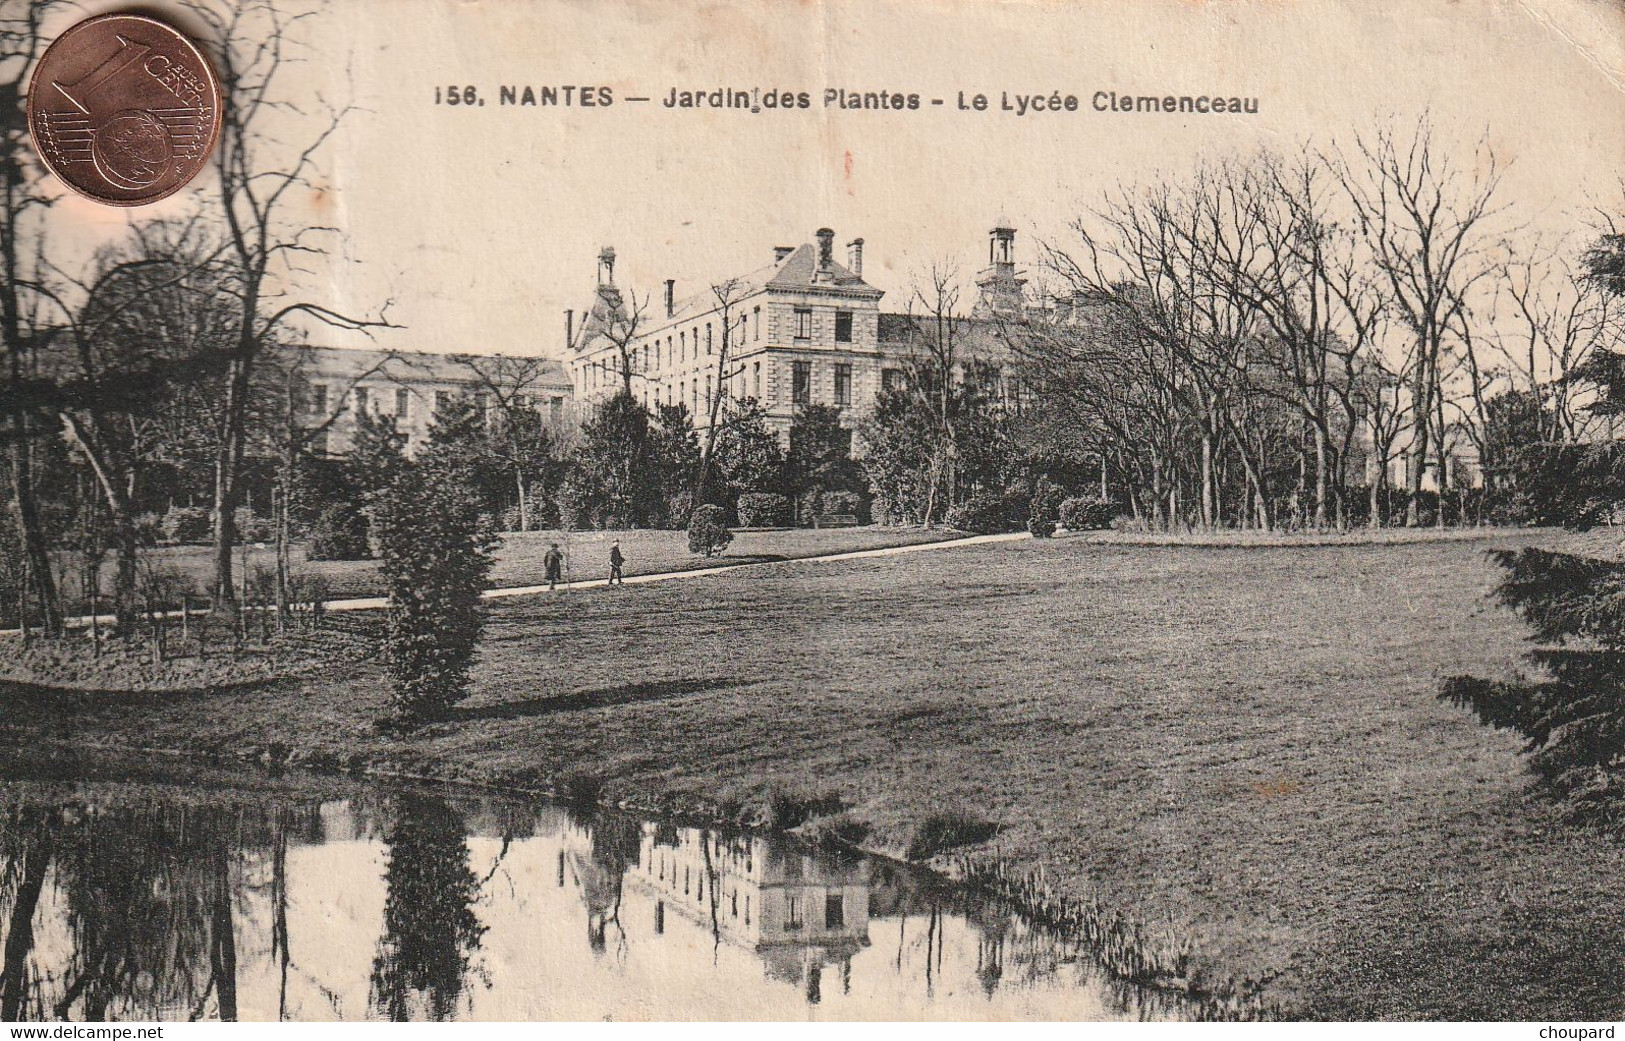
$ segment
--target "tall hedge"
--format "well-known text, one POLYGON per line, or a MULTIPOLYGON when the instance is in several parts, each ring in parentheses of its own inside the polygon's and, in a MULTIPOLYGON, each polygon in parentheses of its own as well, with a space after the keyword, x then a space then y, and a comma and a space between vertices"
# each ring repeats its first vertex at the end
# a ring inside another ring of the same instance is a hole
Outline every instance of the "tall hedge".
POLYGON ((466 695, 467 677, 485 616, 479 594, 486 587, 496 541, 481 513, 479 496, 451 460, 431 452, 422 461, 403 469, 378 497, 373 519, 390 603, 384 657, 396 711, 406 721, 441 718, 466 695))

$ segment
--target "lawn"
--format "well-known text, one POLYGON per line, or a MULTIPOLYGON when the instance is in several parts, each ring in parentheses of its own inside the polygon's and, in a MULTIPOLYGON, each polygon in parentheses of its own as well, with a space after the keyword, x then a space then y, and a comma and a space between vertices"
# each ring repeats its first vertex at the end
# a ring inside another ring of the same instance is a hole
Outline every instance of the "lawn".
MULTIPOLYGON (((692 569, 713 565, 802 558, 834 553, 929 542, 959 537, 959 533, 946 530, 874 526, 849 528, 740 530, 720 557, 707 559, 689 552, 686 532, 659 530, 506 533, 502 538, 492 574, 492 586, 525 586, 545 582, 543 557, 551 543, 557 542, 566 558, 566 577, 573 581, 607 577, 610 542, 619 540, 627 562, 624 573, 630 575, 692 569)), ((334 597, 375 596, 384 592, 375 561, 307 561, 305 544, 294 545, 292 555, 294 570, 327 578, 334 597)), ((204 546, 173 546, 150 550, 144 558, 157 568, 174 568, 189 578, 197 591, 209 588, 211 550, 204 546)), ((274 549, 263 545, 238 548, 237 560, 247 559, 248 567, 274 567, 274 549)), ((109 564, 100 575, 103 593, 111 593, 112 569, 109 564)), ((77 574, 66 586, 74 595, 78 590, 77 574)))
POLYGON ((454 719, 396 743, 371 727, 387 705, 375 670, 220 694, 85 701, 34 690, 0 688, 0 741, 21 745, 59 737, 114 746, 248 752, 276 744, 410 773, 541 786, 589 775, 602 780, 606 797, 681 808, 752 803, 768 791, 839 795, 876 849, 904 850, 921 822, 945 809, 1001 827, 981 853, 1002 856, 1073 894, 1092 894, 1152 928, 1186 934, 1210 978, 1270 979, 1270 995, 1295 1014, 1355 1018, 1615 1019, 1625 1014, 1625 846, 1569 827, 1530 788, 1517 741, 1436 698, 1442 676, 1510 674, 1524 645, 1521 622, 1485 598, 1498 576, 1483 554, 1488 545, 1574 545, 1569 536, 1520 532, 1486 542, 1299 548, 1118 547, 1078 539, 1014 542, 850 562, 770 564, 698 580, 507 601, 492 612, 473 694, 454 719))

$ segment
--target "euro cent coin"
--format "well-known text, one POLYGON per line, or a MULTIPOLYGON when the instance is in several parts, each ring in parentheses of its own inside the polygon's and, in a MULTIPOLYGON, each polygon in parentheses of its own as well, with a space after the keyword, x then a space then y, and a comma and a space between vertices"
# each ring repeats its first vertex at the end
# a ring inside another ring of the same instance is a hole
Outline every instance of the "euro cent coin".
POLYGON ((113 14, 86 19, 67 30, 48 47, 33 73, 27 100, 27 115, 35 146, 44 164, 74 191, 96 201, 117 206, 140 206, 163 199, 189 183, 206 164, 220 133, 222 100, 219 83, 207 59, 188 38, 164 23, 141 15, 113 14))

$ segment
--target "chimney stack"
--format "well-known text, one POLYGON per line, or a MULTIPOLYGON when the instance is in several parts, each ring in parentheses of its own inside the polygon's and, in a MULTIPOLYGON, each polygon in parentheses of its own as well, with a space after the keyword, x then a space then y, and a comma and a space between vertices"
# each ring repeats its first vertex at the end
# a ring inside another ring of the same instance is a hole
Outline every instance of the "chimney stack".
POLYGON ((573 319, 574 313, 573 309, 566 309, 564 313, 566 320, 566 348, 573 347, 573 319))
POLYGON ((670 318, 674 317, 675 311, 675 302, 674 293, 675 279, 667 279, 665 282, 665 302, 666 316, 670 318))
POLYGON ((775 246, 773 250, 775 264, 780 263, 794 251, 794 247, 790 246, 775 246))
POLYGON ((851 241, 848 245, 848 267, 852 274, 861 278, 863 271, 863 254, 864 240, 860 237, 851 241))
POLYGON ((828 270, 833 264, 833 243, 835 234, 833 230, 828 228, 819 228, 816 233, 816 237, 818 244, 818 270, 828 270))

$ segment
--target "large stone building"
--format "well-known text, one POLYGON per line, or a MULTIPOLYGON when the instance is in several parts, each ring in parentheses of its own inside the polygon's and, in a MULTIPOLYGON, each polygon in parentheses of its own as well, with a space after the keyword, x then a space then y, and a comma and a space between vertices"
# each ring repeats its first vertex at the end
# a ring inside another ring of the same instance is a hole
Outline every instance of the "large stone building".
MULTIPOLYGON (((858 237, 847 243, 844 263, 835 260, 835 232, 821 228, 808 244, 774 247, 771 262, 744 276, 679 296, 677 279, 668 280, 660 300, 640 301, 615 283, 615 250, 601 251, 593 302, 578 322, 567 312, 565 359, 298 346, 279 350, 275 368, 296 387, 297 409, 318 453, 348 452, 361 411, 394 417, 412 449, 426 440, 436 411, 455 396, 468 396, 485 412, 516 404, 532 406, 552 423, 570 426, 624 385, 646 406, 685 404, 703 432, 718 395, 761 403, 770 426, 786 437, 798 408, 807 403, 834 406, 852 423, 871 407, 884 386, 903 379, 930 333, 927 316, 880 309, 884 292, 863 279, 864 241, 858 237)), ((995 332, 999 317, 1020 313, 1025 305, 1024 282, 1014 264, 1015 231, 1002 218, 989 233, 988 264, 977 277, 978 297, 972 314, 954 319, 965 354, 996 360, 1003 349, 995 332)))
MULTIPOLYGON (((823 227, 808 244, 774 247, 771 262, 748 274, 679 295, 676 279, 666 281, 663 299, 652 303, 623 290, 614 281, 615 251, 607 246, 600 254, 594 300, 579 322, 567 311, 565 366, 582 413, 624 388, 646 406, 684 404, 702 432, 708 425, 718 397, 758 401, 771 427, 786 436, 798 409, 805 404, 833 405, 853 421, 869 410, 884 387, 903 378, 929 330, 926 316, 880 309, 884 292, 864 280, 864 239, 848 242, 844 264, 835 258, 835 231, 823 227)), ((1014 265, 1014 230, 1002 219, 990 233, 989 262, 977 280, 980 295, 973 316, 954 316, 961 338, 981 356, 998 355, 997 337, 989 334, 1000 315, 1022 311, 1025 285, 1014 265)))
POLYGON ((456 397, 465 396, 484 412, 517 405, 535 408, 547 421, 561 425, 573 423, 572 389, 561 365, 552 359, 521 357, 295 346, 282 348, 273 359, 275 370, 294 387, 293 399, 300 423, 311 432, 311 448, 319 454, 344 454, 350 447, 359 413, 366 412, 393 417, 411 450, 426 441, 436 412, 456 397))

